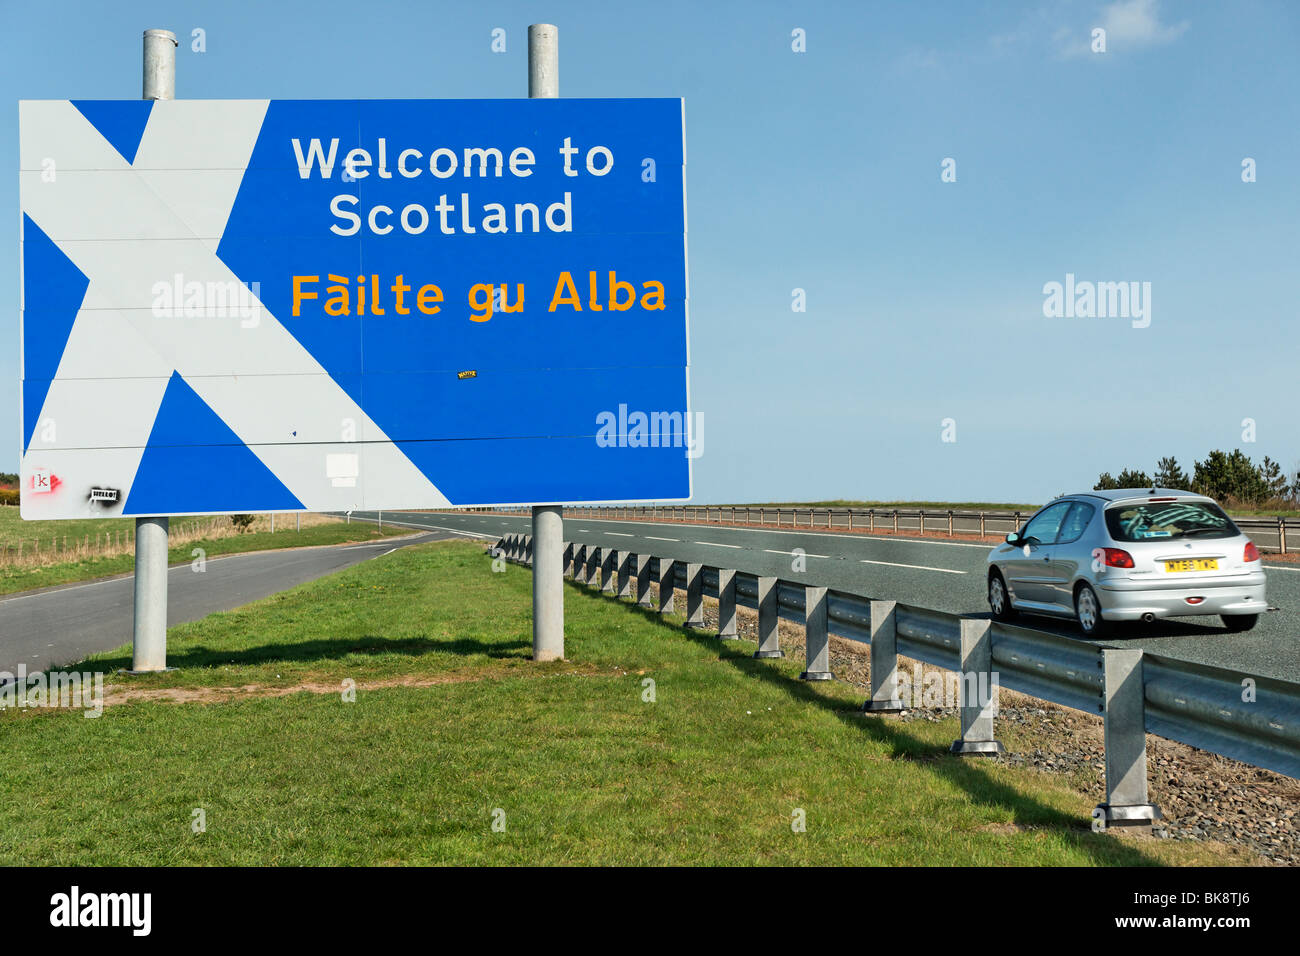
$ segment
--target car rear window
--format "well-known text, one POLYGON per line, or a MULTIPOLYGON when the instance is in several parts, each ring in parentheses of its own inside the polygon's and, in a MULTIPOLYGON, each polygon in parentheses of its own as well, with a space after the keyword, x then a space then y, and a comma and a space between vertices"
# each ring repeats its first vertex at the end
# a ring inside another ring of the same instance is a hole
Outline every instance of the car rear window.
POLYGON ((1214 503, 1194 501, 1174 501, 1125 504, 1111 507, 1104 512, 1107 528, 1113 540, 1124 542, 1152 541, 1188 537, 1211 539, 1233 537, 1241 533, 1224 512, 1214 503))

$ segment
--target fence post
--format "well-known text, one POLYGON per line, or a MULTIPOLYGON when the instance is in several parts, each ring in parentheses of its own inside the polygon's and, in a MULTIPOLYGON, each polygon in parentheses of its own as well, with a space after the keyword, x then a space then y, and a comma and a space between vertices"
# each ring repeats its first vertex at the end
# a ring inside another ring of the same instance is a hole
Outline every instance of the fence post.
POLYGON ((637 583, 637 605, 646 608, 651 607, 649 586, 650 582, 650 556, 642 554, 635 555, 637 563, 636 569, 637 583))
POLYGON ((722 640, 738 640, 736 606, 736 570, 718 568, 718 638, 722 640))
POLYGON ((1143 651, 1136 648, 1102 648, 1104 688, 1103 722, 1106 769, 1106 801, 1093 810, 1093 829, 1099 831, 1111 826, 1148 827, 1163 814, 1148 799, 1143 673, 1143 651))
POLYGON ((954 517, 953 512, 950 508, 947 515, 948 519, 948 535, 949 537, 953 536, 954 530, 954 517))
POLYGON ((701 564, 688 562, 686 566, 687 588, 686 586, 687 600, 686 619, 685 623, 687 627, 700 628, 704 627, 703 587, 704 583, 703 568, 701 564))
POLYGON ((562 545, 562 573, 566 576, 572 575, 572 565, 574 554, 574 543, 565 541, 562 545))
POLYGON ((585 583, 595 588, 599 586, 599 549, 595 547, 587 548, 586 569, 585 583))
POLYGON ((758 580, 758 623, 759 647, 753 656, 758 659, 781 658, 784 654, 779 645, 779 606, 778 579, 774 577, 760 576, 758 580))
POLYGON ((660 558, 658 566, 658 595, 659 611, 660 615, 672 613, 674 609, 675 581, 675 562, 671 559, 660 558))
POLYGON ((621 598, 632 598, 631 569, 631 556, 629 552, 620 550, 616 552, 617 572, 618 577, 617 596, 621 598))
POLYGON ((801 675, 801 679, 811 681, 823 681, 832 679, 829 662, 828 601, 828 588, 819 586, 805 586, 805 625, 806 669, 801 675))
POLYGON ((577 583, 582 584, 586 584, 587 562, 587 549, 585 544, 575 542, 573 553, 574 569, 573 580, 577 583))
POLYGON ((870 663, 871 697, 863 704, 863 713, 898 713, 906 709, 905 704, 897 696, 897 652, 896 613, 897 601, 871 600, 870 605, 870 663))
POLYGON ((1278 523, 1279 545, 1279 552, 1284 555, 1287 553, 1286 526, 1286 519, 1283 517, 1278 517, 1278 523))
POLYGON ((994 736, 994 716, 996 712, 997 681, 992 669, 992 653, 991 621, 984 619, 964 619, 960 619, 960 654, 959 685, 962 736, 951 745, 950 752, 960 755, 992 755, 1004 752, 1005 748, 994 736))
POLYGON ((980 535, 981 539, 985 537, 985 513, 981 510, 979 514, 980 522, 980 535))

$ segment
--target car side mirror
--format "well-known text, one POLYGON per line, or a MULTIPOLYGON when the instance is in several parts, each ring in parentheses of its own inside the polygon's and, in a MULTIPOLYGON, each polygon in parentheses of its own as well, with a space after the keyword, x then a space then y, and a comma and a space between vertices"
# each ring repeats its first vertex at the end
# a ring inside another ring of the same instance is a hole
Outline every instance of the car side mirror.
POLYGON ((1020 533, 1017 531, 1013 531, 1007 535, 1005 540, 1008 545, 1019 545, 1022 543, 1020 533))

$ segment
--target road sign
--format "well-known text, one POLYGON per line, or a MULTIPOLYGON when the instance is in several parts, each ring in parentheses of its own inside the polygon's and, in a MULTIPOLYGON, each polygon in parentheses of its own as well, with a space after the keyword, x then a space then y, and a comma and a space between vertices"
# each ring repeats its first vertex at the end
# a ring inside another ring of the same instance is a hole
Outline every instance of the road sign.
POLYGON ((22 512, 25 519, 304 510, 325 511, 687 498, 700 436, 689 411, 682 102, 671 99, 240 101, 27 101, 20 104, 23 292, 22 512))

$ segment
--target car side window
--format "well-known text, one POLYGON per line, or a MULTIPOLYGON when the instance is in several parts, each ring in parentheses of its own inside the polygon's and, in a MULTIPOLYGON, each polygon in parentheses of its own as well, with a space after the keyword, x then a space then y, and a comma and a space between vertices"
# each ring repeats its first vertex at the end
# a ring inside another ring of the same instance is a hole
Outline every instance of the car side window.
POLYGON ((1083 534, 1096 511, 1092 505, 1082 502, 1075 502, 1062 524, 1056 544, 1066 544, 1076 542, 1083 534))
POLYGON ((1036 538, 1038 543, 1046 545, 1055 543, 1062 524, 1073 502, 1063 501, 1049 506, 1030 519, 1021 533, 1021 539, 1036 538))

